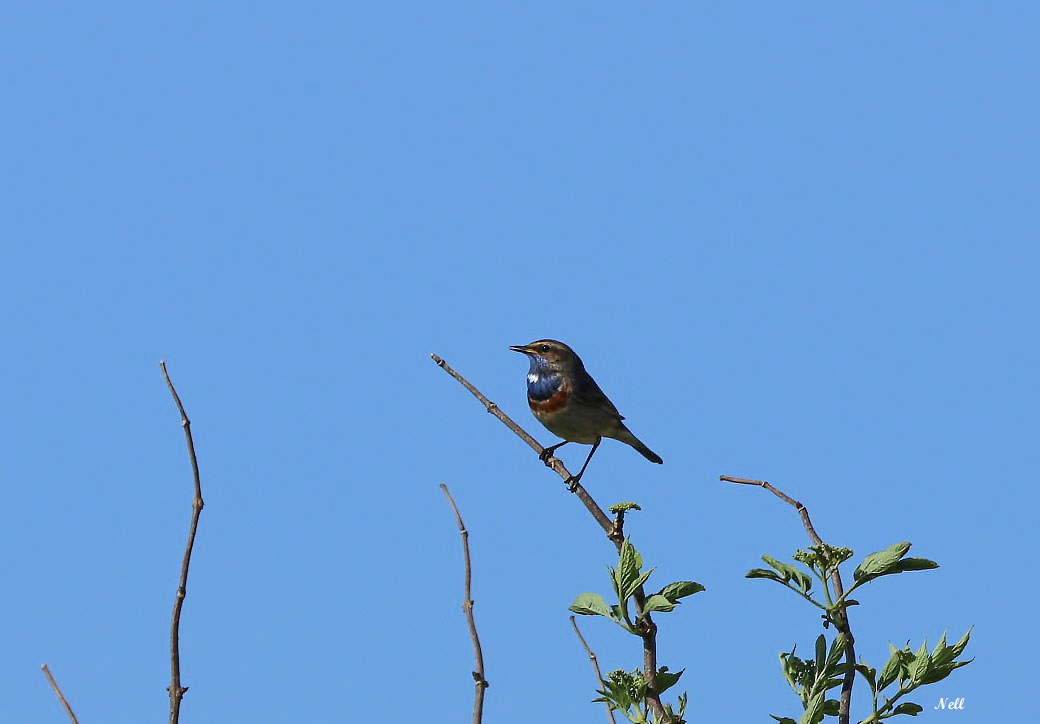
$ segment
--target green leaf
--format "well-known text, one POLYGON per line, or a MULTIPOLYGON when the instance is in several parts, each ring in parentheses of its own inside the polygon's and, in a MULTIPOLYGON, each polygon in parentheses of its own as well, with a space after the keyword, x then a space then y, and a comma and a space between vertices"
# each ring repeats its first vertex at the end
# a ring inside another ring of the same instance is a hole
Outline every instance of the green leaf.
POLYGON ((665 612, 669 612, 673 610, 677 604, 670 601, 664 596, 660 594, 654 594, 645 600, 643 607, 644 614, 658 611, 665 612))
POLYGON ((796 720, 788 717, 779 717, 775 715, 768 715, 781 724, 797 724, 796 720))
POLYGON ((697 593, 705 591, 705 587, 698 583, 691 581, 677 581, 667 585, 658 593, 673 603, 678 603, 679 599, 693 595, 697 593))
POLYGON ((960 640, 951 646, 946 645, 946 634, 944 633, 930 655, 930 667, 927 673, 921 679, 921 684, 930 684, 944 679, 956 669, 971 663, 974 659, 959 662, 954 661, 965 649, 970 639, 971 629, 969 629, 960 640))
POLYGON ((822 709, 823 715, 828 716, 837 717, 840 710, 840 700, 830 699, 825 701, 822 709))
POLYGON ((853 573, 855 580, 876 577, 890 571, 909 550, 911 546, 911 542, 901 542, 893 545, 883 550, 868 555, 853 573))
POLYGON ((894 573, 899 573, 908 571, 936 569, 940 567, 938 563, 924 558, 916 558, 913 557, 900 560, 891 572, 894 573))
POLYGON ((780 573, 785 583, 792 580, 796 581, 800 590, 806 594, 811 588, 812 584, 812 580, 810 576, 791 564, 783 563, 768 555, 763 555, 762 560, 775 570, 780 573))
POLYGON ((624 581, 629 581, 633 580, 637 577, 642 566, 642 559, 639 553, 630 542, 630 539, 626 538, 622 545, 619 557, 618 569, 620 576, 619 580, 624 581))
POLYGON ((956 669, 967 665, 973 662, 975 658, 964 661, 955 662, 936 667, 933 665, 929 670, 927 674, 922 678, 921 683, 923 685, 935 683, 944 679, 956 669))
POLYGON ((820 692, 811 698, 806 706, 802 716, 799 721, 799 724, 815 724, 821 720, 823 716, 822 710, 825 699, 825 692, 820 692))
POLYGON ((594 593, 583 593, 578 596, 570 606, 568 610, 581 615, 598 615, 613 619, 610 609, 601 595, 594 593))
POLYGON ((746 578, 760 578, 773 580, 783 584, 784 579, 773 571, 759 568, 748 571, 745 575, 746 578))
POLYGON ((905 702, 898 705, 893 711, 893 715, 905 714, 906 715, 915 716, 923 711, 923 707, 915 703, 909 702, 905 702))
POLYGON ((901 652, 890 645, 892 649, 892 654, 882 669, 878 679, 878 684, 876 688, 879 691, 884 689, 892 683, 899 677, 901 670, 901 652))
POLYGON ((667 667, 662 667, 657 673, 655 681, 657 692, 662 693, 674 685, 684 673, 684 669, 674 673, 667 672, 667 667))
POLYGON ((861 663, 855 666, 855 670, 861 674, 867 681, 870 685, 873 692, 878 690, 876 674, 877 674, 876 669, 869 666, 864 663, 861 663))
POLYGON ((822 687, 824 691, 834 688, 843 684, 844 678, 843 676, 827 679, 824 683, 822 687))
POLYGON ((936 645, 932 651, 932 659, 934 664, 936 659, 936 655, 948 648, 946 641, 947 641, 947 633, 948 632, 944 631, 936 645))
POLYGON ((790 653, 782 652, 779 655, 782 671, 789 685, 795 693, 798 693, 797 682, 797 667, 795 663, 798 659, 794 655, 796 649, 796 645, 790 653))
POLYGON ((962 637, 959 641, 949 648, 953 655, 953 659, 961 654, 970 640, 971 629, 969 629, 962 637))
POLYGON ((825 670, 827 655, 827 643, 824 635, 820 634, 815 642, 815 661, 816 675, 818 676, 825 670))
POLYGON ((931 663, 929 652, 927 646, 927 642, 923 642, 920 648, 914 654, 913 660, 908 667, 910 687, 915 687, 919 685, 927 672, 931 663))
POLYGON ((827 657, 827 667, 828 669, 834 666, 839 662, 845 651, 846 637, 840 632, 831 643, 830 651, 827 657))
POLYGON ((612 585, 615 597, 620 601, 624 599, 621 594, 624 586, 624 580, 619 568, 608 567, 608 570, 612 585))
POLYGON ((654 571, 656 568, 652 568, 640 574, 635 578, 627 583, 622 592, 624 600, 631 597, 636 593, 654 571))

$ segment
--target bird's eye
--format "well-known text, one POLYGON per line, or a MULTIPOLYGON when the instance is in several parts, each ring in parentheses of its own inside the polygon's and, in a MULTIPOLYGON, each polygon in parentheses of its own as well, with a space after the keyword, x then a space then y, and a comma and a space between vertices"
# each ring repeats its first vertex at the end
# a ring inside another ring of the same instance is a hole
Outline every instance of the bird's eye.
POLYGON ((550 346, 547 344, 541 344, 539 348, 542 353, 548 353, 550 350, 550 346))

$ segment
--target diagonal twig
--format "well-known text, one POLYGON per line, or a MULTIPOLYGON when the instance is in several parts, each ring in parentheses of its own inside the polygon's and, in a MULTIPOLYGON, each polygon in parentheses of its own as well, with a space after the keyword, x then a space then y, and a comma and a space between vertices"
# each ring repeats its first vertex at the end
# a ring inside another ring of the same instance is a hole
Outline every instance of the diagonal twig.
POLYGON ((171 683, 168 689, 170 700, 170 724, 178 724, 181 701, 188 688, 181 685, 180 672, 179 630, 181 613, 185 597, 190 563, 200 515, 204 505, 202 494, 199 469, 188 416, 171 380, 164 360, 160 364, 166 382, 181 417, 181 424, 184 430, 194 479, 194 496, 192 506, 192 514, 186 547, 182 563, 179 584, 176 592, 171 624, 171 683))
MULTIPOLYGON (((483 404, 487 411, 496 417, 534 450, 540 454, 544 449, 534 438, 500 409, 497 404, 491 401, 466 379, 447 364, 442 358, 435 354, 430 354, 433 361, 455 379, 483 404)), ((580 483, 575 485, 575 493, 609 537, 613 529, 613 523, 580 483)), ((545 464, 552 469, 566 482, 572 477, 562 462, 554 456, 548 459, 545 464)))
POLYGON ((477 631, 473 611, 474 603, 471 596, 471 563, 468 539, 468 533, 455 502, 446 485, 442 483, 440 487, 447 499, 454 513, 460 532, 463 549, 465 569, 464 598, 462 608, 466 617, 474 649, 476 670, 472 674, 475 684, 475 695, 473 717, 473 724, 480 724, 482 720, 483 703, 485 690, 490 686, 485 677, 482 650, 477 631))
MULTIPOLYGON (((586 652, 596 675, 599 685, 606 687, 606 683, 603 678, 596 655, 590 647, 583 636, 576 622, 575 616, 570 615, 570 621, 578 638, 586 652)), ((616 724, 614 714, 609 702, 605 700, 604 703, 610 720, 612 724, 616 724)))
MULTIPOLYGON (((672 721, 665 710, 656 687, 657 661, 656 634, 658 629, 648 612, 644 612, 645 593, 641 584, 634 595, 637 611, 644 623, 639 633, 643 643, 644 675, 648 685, 647 698, 658 721, 665 722, 672 721)), ((465 388, 482 403, 486 411, 497 418, 540 455, 544 449, 534 438, 500 409, 497 404, 491 401, 477 388, 436 354, 431 354, 432 360, 465 388)), ((582 485, 573 482, 572 491, 581 501, 615 546, 619 554, 624 540, 621 532, 620 521, 612 521, 582 485)), ((566 482, 571 480, 571 476, 561 460, 554 456, 545 461, 545 465, 553 470, 566 482)))
MULTIPOLYGON (((850 718, 851 696, 854 681, 855 651, 855 642, 851 629, 846 606, 841 606, 837 612, 838 620, 834 623, 839 632, 845 636, 846 642, 845 648, 847 668, 843 679, 838 716, 839 724, 849 724, 850 718)), ((800 502, 793 499, 766 481, 728 476, 722 475, 720 481, 753 486, 762 487, 796 509, 809 537, 817 547, 826 545, 813 527, 807 508, 800 502)), ((843 583, 837 566, 831 571, 831 581, 835 591, 836 600, 840 600, 844 595, 843 583)))
POLYGON ((41 668, 58 698, 70 720, 74 724, 78 724, 78 720, 55 679, 51 673, 47 664, 43 664, 41 668))

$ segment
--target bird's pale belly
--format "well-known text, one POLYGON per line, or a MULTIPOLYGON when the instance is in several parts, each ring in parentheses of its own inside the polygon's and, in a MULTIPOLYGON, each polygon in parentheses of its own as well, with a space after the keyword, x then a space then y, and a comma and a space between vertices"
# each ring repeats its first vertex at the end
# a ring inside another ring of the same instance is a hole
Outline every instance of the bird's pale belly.
POLYGON ((595 444, 602 436, 610 436, 616 426, 616 421, 594 408, 568 403, 569 394, 564 390, 560 390, 545 401, 529 399, 530 407, 535 417, 552 433, 568 441, 584 444, 595 444))

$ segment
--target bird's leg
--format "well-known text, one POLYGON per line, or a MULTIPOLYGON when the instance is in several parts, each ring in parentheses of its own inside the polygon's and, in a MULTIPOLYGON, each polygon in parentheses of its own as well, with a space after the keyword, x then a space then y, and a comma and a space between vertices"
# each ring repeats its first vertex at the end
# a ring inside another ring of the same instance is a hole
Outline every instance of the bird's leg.
POLYGON ((592 457, 603 438, 599 438, 593 445, 588 456, 581 469, 577 475, 569 477, 565 482, 568 488, 569 492, 575 492, 576 488, 592 457))
POLYGON ((544 463, 548 464, 548 459, 554 454, 556 450, 569 442, 565 440, 565 441, 549 447, 543 448, 539 455, 540 460, 544 463))

